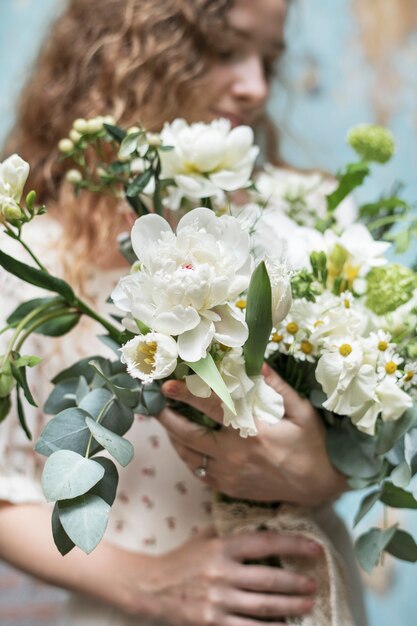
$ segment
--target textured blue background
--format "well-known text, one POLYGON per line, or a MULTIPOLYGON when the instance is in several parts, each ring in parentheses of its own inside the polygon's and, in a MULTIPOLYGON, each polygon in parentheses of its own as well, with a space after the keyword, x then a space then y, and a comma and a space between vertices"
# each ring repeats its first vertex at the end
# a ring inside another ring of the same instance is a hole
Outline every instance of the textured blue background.
MULTIPOLYGON (((282 155, 296 167, 318 167, 333 172, 352 156, 344 140, 348 127, 360 122, 384 122, 395 132, 398 146, 397 155, 389 166, 377 168, 367 188, 366 197, 376 197, 399 179, 406 184, 405 194, 410 201, 417 200, 417 71, 417 0, 322 0, 295 0, 288 26, 288 52, 285 77, 275 87, 270 110, 282 129, 282 155)), ((12 121, 15 96, 28 73, 40 40, 47 35, 49 21, 62 5, 62 0, 0 0, 0 143, 12 121)), ((387 559, 386 564, 366 581, 368 590, 367 597, 371 626, 416 626, 417 601, 415 595, 416 567, 387 559)), ((38 623, 35 617, 24 617, 6 589, 2 588, 0 577, 0 621, 18 626, 33 626, 38 623)), ((356 510, 359 494, 348 494, 338 505, 349 524, 356 510)), ((26 581, 21 587, 22 598, 32 602, 26 581)), ((55 608, 62 595, 49 592, 51 606, 55 608)), ((417 530, 416 518, 409 514, 404 514, 409 524, 417 530)), ((41 623, 45 626, 55 622, 45 614, 41 623)), ((381 522, 381 511, 374 515, 376 523, 381 522)), ((414 256, 412 250, 406 258, 410 261, 414 256)))

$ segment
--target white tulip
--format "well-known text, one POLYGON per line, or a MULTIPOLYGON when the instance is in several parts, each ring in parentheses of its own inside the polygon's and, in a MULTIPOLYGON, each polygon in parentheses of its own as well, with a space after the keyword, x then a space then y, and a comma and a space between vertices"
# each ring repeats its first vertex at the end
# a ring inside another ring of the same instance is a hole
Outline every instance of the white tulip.
POLYGON ((145 383, 149 383, 155 380, 166 378, 174 371, 177 365, 178 350, 175 340, 168 336, 158 333, 150 333, 143 335, 138 335, 122 346, 121 350, 122 354, 121 361, 127 365, 128 372, 132 377, 141 379, 145 383))

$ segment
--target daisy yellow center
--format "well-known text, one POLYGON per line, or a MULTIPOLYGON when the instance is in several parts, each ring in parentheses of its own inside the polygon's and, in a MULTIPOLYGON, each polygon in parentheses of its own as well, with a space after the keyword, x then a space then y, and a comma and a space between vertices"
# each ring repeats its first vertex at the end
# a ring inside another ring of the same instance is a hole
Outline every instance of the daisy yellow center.
POLYGON ((307 355, 311 354, 313 350, 313 345, 307 340, 303 340, 300 347, 302 352, 307 355))
POLYGON ((239 309, 244 310, 246 307, 246 300, 242 299, 239 299, 236 303, 236 305, 239 309))
POLYGON ((404 378, 405 382, 408 382, 412 380, 414 376, 414 372, 412 371, 408 371, 404 378))
POLYGON ((351 305, 350 300, 346 298, 343 303, 344 303, 344 307, 347 309, 350 309, 351 305))
POLYGON ((387 374, 393 374, 395 373, 397 369, 397 365, 396 363, 392 361, 388 361, 385 366, 385 370, 387 374))
POLYGON ((351 345, 346 343, 344 344, 342 344, 339 349, 339 353, 344 357, 346 357, 350 355, 352 351, 353 350, 351 345))
POLYGON ((290 322, 286 327, 287 331, 291 334, 294 335, 298 332, 299 328, 298 324, 294 322, 290 322))
POLYGON ((388 347, 388 343, 385 341, 381 340, 380 342, 379 340, 378 347, 377 345, 379 351, 386 351, 388 347))
POLYGON ((276 343, 280 343, 282 341, 283 337, 284 336, 278 333, 274 333, 271 338, 272 341, 276 343))

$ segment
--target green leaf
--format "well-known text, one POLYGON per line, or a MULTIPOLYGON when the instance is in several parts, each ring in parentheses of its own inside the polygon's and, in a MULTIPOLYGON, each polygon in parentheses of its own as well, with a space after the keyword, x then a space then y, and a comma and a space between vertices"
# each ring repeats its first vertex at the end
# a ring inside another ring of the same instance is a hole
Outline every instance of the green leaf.
POLYGON ((383 459, 375 455, 375 444, 374 439, 365 434, 360 433, 346 418, 340 427, 335 427, 329 428, 326 432, 326 442, 328 454, 333 465, 346 476, 357 478, 371 478, 380 472, 383 464, 383 459))
POLYGON ((124 160, 123 159, 130 156, 134 152, 135 152, 139 144, 138 139, 144 134, 140 131, 128 133, 123 139, 119 149, 118 155, 120 159, 124 160))
POLYGON ((134 179, 126 188, 125 193, 127 197, 135 197, 142 192, 153 176, 153 171, 151 167, 140 174, 136 177, 134 179))
POLYGON ((61 383, 63 381, 69 379, 77 378, 80 376, 84 376, 89 385, 94 377, 94 370, 90 367, 90 362, 92 359, 98 363, 103 369, 108 361, 104 358, 99 356, 93 356, 91 357, 87 357, 82 359, 70 367, 62 371, 56 376, 52 379, 52 383, 55 384, 61 383))
POLYGON ((217 395, 232 412, 236 416, 236 410, 232 399, 224 381, 211 355, 207 353, 206 357, 196 362, 185 362, 188 367, 196 373, 217 395))
POLYGON ((417 545, 413 537, 408 533, 402 530, 397 529, 394 535, 384 550, 399 559, 410 562, 417 562, 417 545))
POLYGON ((78 323, 82 315, 78 313, 65 313, 59 317, 52 319, 37 327, 34 332, 47 336, 58 337, 65 335, 73 329, 78 323))
POLYGON ((161 391, 161 385, 154 381, 155 382, 145 385, 143 385, 141 399, 142 408, 145 411, 137 411, 146 415, 153 416, 157 415, 163 410, 166 405, 166 399, 163 395, 161 391))
POLYGON ((393 448, 396 441, 402 437, 405 433, 409 431, 412 424, 416 421, 417 415, 417 405, 414 404, 411 408, 407 409, 400 419, 389 422, 381 423, 378 429, 376 448, 376 453, 380 455, 385 454, 393 448))
POLYGON ((370 171, 368 164, 365 162, 360 162, 354 163, 348 165, 345 172, 344 172, 338 176, 339 184, 336 190, 327 196, 327 204, 329 212, 333 212, 337 207, 354 189, 362 184, 365 178, 369 175, 370 171))
POLYGON ((58 304, 65 304, 65 300, 56 296, 52 296, 54 297, 37 298, 27 301, 19 305, 12 313, 7 319, 7 324, 15 325, 22 320, 27 315, 40 306, 50 302, 51 306, 55 306, 58 304))
POLYGON ((417 502, 411 493, 401 488, 396 486, 389 482, 385 482, 383 486, 382 493, 380 499, 385 505, 395 508, 400 508, 417 509, 417 502))
POLYGON ((110 459, 103 457, 94 457, 94 460, 104 467, 105 473, 103 477, 88 493, 98 496, 104 500, 110 506, 112 505, 115 499, 116 495, 119 478, 118 472, 116 466, 110 459))
POLYGON ((11 409, 11 402, 10 395, 8 395, 8 396, 0 398, 0 423, 6 418, 9 413, 11 409))
POLYGON ((361 566, 369 574, 372 570, 380 561, 381 554, 390 542, 397 530, 397 526, 396 525, 384 530, 377 528, 373 528, 358 538, 355 543, 355 549, 356 555, 361 566))
POLYGON ((107 386, 119 400, 128 406, 133 408, 138 404, 139 396, 139 390, 133 390, 129 388, 120 386, 114 383, 103 371, 99 363, 95 359, 94 361, 90 361, 90 365, 94 368, 99 377, 105 381, 107 386))
POLYGON ((113 395, 108 389, 104 388, 99 388, 91 391, 87 394, 79 404, 79 408, 87 412, 93 419, 97 419, 104 406, 109 402, 113 395))
POLYGON ((58 503, 59 518, 65 531, 70 539, 81 549, 87 554, 91 553, 101 540, 105 532, 107 526, 110 507, 102 498, 92 494, 87 494, 76 498, 58 503))
POLYGON ((60 500, 70 499, 84 494, 94 486, 104 475, 104 470, 102 466, 91 459, 87 459, 75 452, 68 450, 60 450, 55 452, 47 459, 42 476, 42 485, 45 496, 48 502, 60 500))
POLYGON ((42 358, 35 356, 30 355, 26 355, 24 356, 20 356, 16 359, 13 362, 14 366, 18 368, 23 367, 33 367, 39 364, 42 360, 42 358))
POLYGON ((381 490, 377 490, 365 496, 361 502, 360 507, 354 519, 354 528, 371 509, 376 503, 380 498, 381 490))
POLYGON ((70 450, 79 454, 84 454, 86 450, 90 436, 90 432, 85 422, 85 418, 89 416, 87 412, 79 408, 67 408, 61 412, 48 422, 42 432, 36 444, 35 449, 37 452, 45 456, 49 456, 54 452, 61 450, 70 450))
POLYGON ((66 282, 61 279, 57 278, 46 272, 21 262, 13 258, 0 250, 0 264, 5 270, 26 282, 55 293, 62 295, 69 304, 76 304, 76 297, 71 287, 66 282))
POLYGON ((88 395, 90 391, 88 384, 84 376, 80 376, 75 395, 76 404, 79 406, 84 397, 88 395))
POLYGON ((62 556, 64 556, 70 552, 75 546, 75 545, 66 533, 63 527, 59 518, 58 503, 56 503, 53 510, 52 517, 52 530, 54 542, 62 556))
POLYGON ((126 136, 127 135, 126 131, 125 131, 118 127, 114 125, 104 123, 103 126, 108 133, 117 143, 121 143, 126 136))
POLYGON ((76 406, 76 391, 78 386, 79 380, 78 378, 73 378, 69 379, 66 379, 56 385, 49 396, 44 406, 44 413, 56 415, 65 409, 76 406))
POLYGON ((25 397, 30 404, 35 407, 38 406, 33 397, 28 385, 26 376, 26 372, 25 367, 16 367, 12 361, 10 364, 13 376, 18 384, 23 390, 25 397))
POLYGON ((16 401, 17 407, 18 417, 20 424, 26 435, 29 440, 32 440, 32 435, 28 427, 25 415, 23 404, 22 404, 19 392, 19 387, 16 387, 16 401))
POLYGON ((271 286, 269 276, 264 262, 261 262, 252 275, 248 291, 246 311, 246 320, 249 330, 249 335, 244 347, 244 353, 247 376, 254 376, 259 375, 264 361, 265 350, 270 338, 272 326, 272 297, 271 286))
POLYGON ((95 439, 124 467, 129 464, 133 457, 133 447, 131 443, 88 417, 86 419, 86 423, 95 439))

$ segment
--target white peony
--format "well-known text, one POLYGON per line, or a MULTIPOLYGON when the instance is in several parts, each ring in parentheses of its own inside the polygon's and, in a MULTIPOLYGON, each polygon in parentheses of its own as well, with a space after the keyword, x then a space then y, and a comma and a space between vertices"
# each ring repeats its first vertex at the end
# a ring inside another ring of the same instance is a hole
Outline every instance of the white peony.
POLYGON ((140 264, 140 271, 121 279, 112 295, 115 305, 156 332, 178 337, 178 349, 180 357, 187 361, 194 362, 206 356, 207 350, 213 338, 228 347, 241 347, 247 339, 248 329, 241 313, 230 305, 248 287, 251 273, 251 260, 249 252, 249 237, 242 230, 237 220, 229 216, 216 217, 212 211, 200 207, 185 215, 180 221, 175 235, 166 220, 154 213, 137 219, 132 231, 132 244, 140 264))
POLYGON ((254 137, 252 129, 247 126, 240 126, 232 129, 229 121, 225 119, 216 120, 209 124, 197 123, 189 125, 185 120, 178 119, 170 124, 165 125, 160 137, 164 145, 173 147, 173 150, 160 152, 162 170, 161 174, 162 178, 173 178, 184 195, 193 198, 200 198, 209 197, 218 194, 219 190, 228 191, 234 191, 244 187, 248 184, 259 149, 253 145, 254 137))
POLYGON ((13 154, 0 164, 0 212, 8 219, 16 219, 21 216, 21 212, 19 205, 23 191, 29 172, 29 166, 27 162, 22 159, 19 155, 13 154))
POLYGON ((154 380, 166 378, 175 370, 177 363, 178 351, 176 341, 171 337, 157 333, 151 332, 145 335, 138 335, 122 346, 121 351, 121 361, 127 365, 127 371, 132 377, 140 379, 146 383, 150 383, 154 380))

